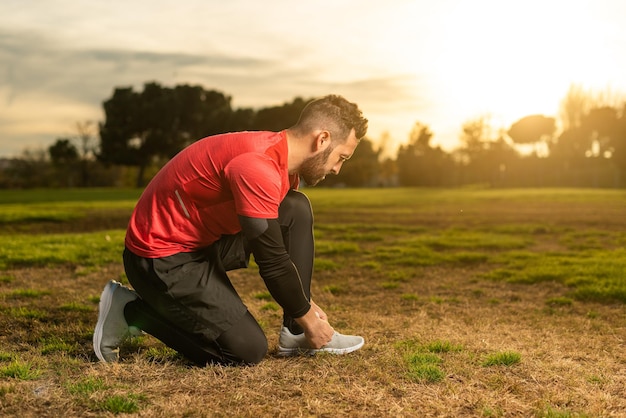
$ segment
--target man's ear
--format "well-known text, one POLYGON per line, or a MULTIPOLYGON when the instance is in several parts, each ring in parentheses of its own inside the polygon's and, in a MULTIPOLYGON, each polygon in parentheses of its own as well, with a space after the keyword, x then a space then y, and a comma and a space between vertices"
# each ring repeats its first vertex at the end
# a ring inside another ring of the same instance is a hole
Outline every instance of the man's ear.
POLYGON ((330 147, 331 140, 331 136, 329 131, 325 130, 320 130, 315 137, 315 140, 313 146, 313 151, 315 152, 320 151, 324 151, 329 145, 330 147))

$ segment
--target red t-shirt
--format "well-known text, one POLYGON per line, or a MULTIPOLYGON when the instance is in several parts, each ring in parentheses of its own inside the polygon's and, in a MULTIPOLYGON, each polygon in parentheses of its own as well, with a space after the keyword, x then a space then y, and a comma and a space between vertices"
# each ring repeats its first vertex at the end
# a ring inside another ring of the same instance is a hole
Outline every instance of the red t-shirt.
POLYGON ((164 257, 181 252, 189 252, 210 245, 223 235, 234 234, 241 230, 238 215, 257 218, 274 219, 278 217, 278 207, 290 188, 297 188, 298 183, 297 176, 289 176, 287 162, 288 150, 286 132, 244 132, 216 135, 199 140, 181 151, 160 170, 143 192, 132 214, 127 231, 125 242, 126 247, 137 255, 148 258, 164 257))

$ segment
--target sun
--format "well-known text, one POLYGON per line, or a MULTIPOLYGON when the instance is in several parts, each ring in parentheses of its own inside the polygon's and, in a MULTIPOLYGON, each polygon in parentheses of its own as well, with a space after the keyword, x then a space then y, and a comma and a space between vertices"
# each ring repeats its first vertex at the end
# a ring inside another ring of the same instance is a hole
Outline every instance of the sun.
MULTIPOLYGON (((466 120, 487 115, 496 129, 507 128, 518 119, 531 114, 541 114, 558 117, 560 104, 572 84, 578 84, 593 89, 605 89, 619 75, 611 73, 616 66, 613 60, 618 54, 610 52, 610 43, 606 42, 607 29, 602 20, 590 18, 592 3, 582 6, 568 2, 529 0, 525 2, 505 2, 494 0, 480 0, 473 2, 452 2, 449 10, 438 16, 437 29, 429 40, 428 56, 406 54, 402 64, 406 70, 420 77, 427 76, 429 89, 434 98, 435 105, 444 108, 448 118, 466 120)), ((409 51, 412 43, 425 41, 413 37, 404 48, 409 51)))
POLYGON ((592 67, 591 63, 572 62, 575 58, 567 44, 580 45, 582 40, 570 26, 573 20, 556 21, 552 18, 560 13, 546 6, 539 7, 531 2, 515 5, 505 2, 491 1, 478 8, 466 3, 453 13, 450 20, 450 31, 443 43, 438 67, 442 70, 439 74, 443 96, 458 104, 459 110, 467 113, 468 117, 479 114, 491 114, 494 120, 499 120, 504 124, 508 124, 519 118, 535 113, 557 114, 559 102, 572 82, 572 70, 581 73, 588 72, 580 66, 592 67))

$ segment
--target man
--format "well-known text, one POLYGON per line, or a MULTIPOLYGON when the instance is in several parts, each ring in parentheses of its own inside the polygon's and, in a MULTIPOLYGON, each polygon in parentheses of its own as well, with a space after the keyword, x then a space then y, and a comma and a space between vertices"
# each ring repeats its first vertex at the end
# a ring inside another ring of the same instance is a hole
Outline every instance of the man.
POLYGON ((360 350, 364 342, 363 337, 343 335, 335 332, 323 310, 311 300, 310 290, 314 255, 311 205, 305 195, 296 191, 300 177, 309 185, 315 185, 330 173, 337 174, 345 161, 350 158, 367 129, 367 121, 357 106, 340 96, 330 95, 310 102, 303 110, 297 125, 280 132, 240 132, 207 137, 189 146, 178 154, 160 170, 142 194, 131 217, 127 231, 123 258, 126 275, 134 291, 112 281, 106 285, 101 296, 98 321, 93 336, 94 350, 100 361, 113 362, 118 360, 118 348, 123 339, 142 330, 152 335, 199 365, 210 363, 233 364, 256 364, 266 356, 268 345, 263 331, 242 302, 227 276, 227 271, 247 266, 250 254, 254 255, 260 274, 272 296, 283 308, 284 314, 278 350, 281 355, 324 351, 339 354, 360 350))

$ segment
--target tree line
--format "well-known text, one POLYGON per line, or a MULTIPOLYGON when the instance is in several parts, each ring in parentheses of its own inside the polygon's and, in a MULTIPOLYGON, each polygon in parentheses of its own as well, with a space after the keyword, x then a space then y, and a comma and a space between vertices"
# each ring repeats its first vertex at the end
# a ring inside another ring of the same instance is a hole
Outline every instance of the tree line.
MULTIPOLYGON (((559 118, 537 114, 524 116, 508 127, 495 130, 486 115, 467 121, 461 127, 458 147, 450 152, 432 144, 434 134, 426 123, 416 122, 407 140, 394 151, 385 148, 392 140, 387 133, 376 141, 364 137, 349 163, 345 164, 339 176, 329 176, 321 185, 356 187, 420 186, 427 187, 452 187, 477 184, 494 187, 624 187, 626 178, 626 102, 609 101, 573 85, 562 100, 559 118)), ((232 98, 221 92, 194 85, 163 86, 151 81, 138 91, 131 87, 115 88, 111 97, 103 102, 105 118, 101 123, 78 122, 74 137, 59 138, 45 150, 26 150, 21 157, 0 160, 0 188, 126 186, 142 187, 161 166, 186 146, 206 136, 226 132, 249 130, 281 130, 293 125, 310 99, 298 97, 281 105, 257 109, 232 107, 232 98)))

